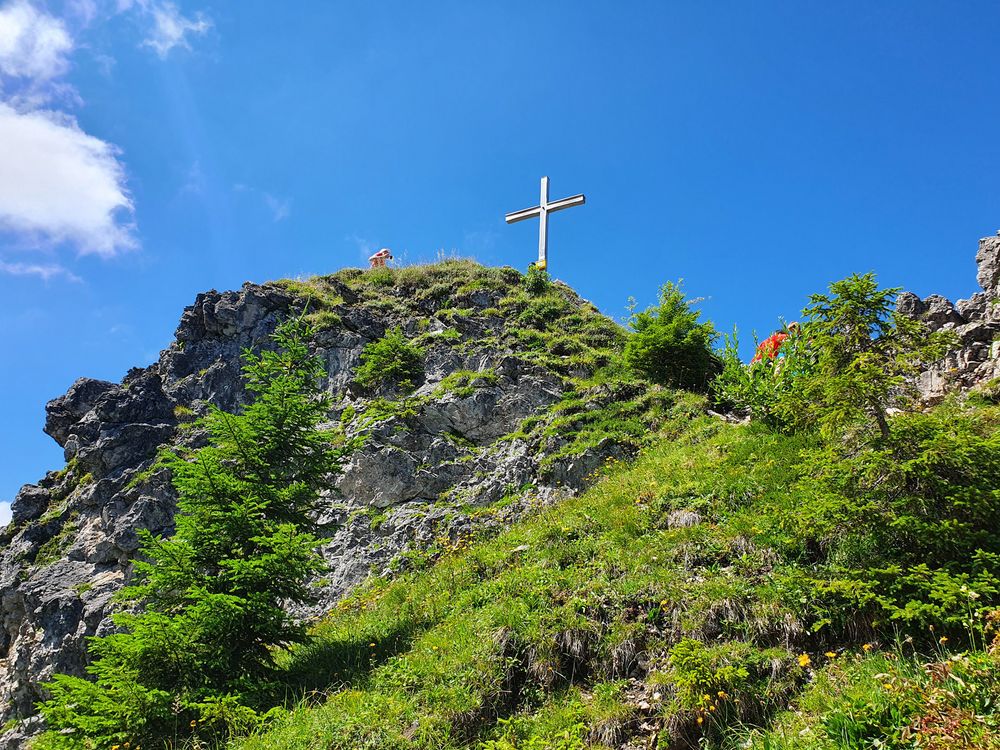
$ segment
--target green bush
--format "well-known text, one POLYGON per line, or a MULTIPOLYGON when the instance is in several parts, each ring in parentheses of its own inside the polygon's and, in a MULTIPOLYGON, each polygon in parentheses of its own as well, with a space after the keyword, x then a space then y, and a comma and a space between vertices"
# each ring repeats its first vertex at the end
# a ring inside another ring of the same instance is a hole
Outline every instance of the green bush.
POLYGON ((550 284, 550 279, 547 271, 543 268, 538 267, 535 263, 529 265, 523 282, 525 290, 530 294, 540 294, 546 291, 550 284))
POLYGON ((814 370, 814 357, 808 338, 785 326, 781 331, 789 336, 780 347, 780 355, 774 359, 765 356, 747 365, 740 359, 738 335, 736 331, 725 339, 725 345, 721 354, 721 371, 710 385, 715 401, 724 408, 737 410, 775 429, 789 428, 795 422, 786 405, 790 399, 791 390, 799 386, 801 378, 814 370))
POLYGON ((719 369, 720 363, 712 348, 717 335, 711 322, 699 323, 700 312, 692 309, 693 301, 685 299, 680 285, 669 282, 660 289, 658 305, 641 312, 632 312, 628 323, 633 331, 625 346, 623 358, 626 365, 640 376, 662 385, 704 392, 719 369))
POLYGON ((389 331, 380 339, 365 345, 361 356, 362 364, 356 369, 355 382, 367 389, 394 385, 405 391, 414 389, 414 382, 423 375, 424 350, 406 339, 401 329, 398 327, 389 331))
POLYGON ((799 512, 804 546, 828 550, 827 558, 835 571, 858 570, 851 578, 862 584, 862 598, 869 598, 893 619, 927 624, 950 623, 959 629, 971 612, 982 612, 1000 605, 1000 506, 1000 435, 996 410, 970 410, 956 406, 927 413, 902 414, 890 420, 890 437, 876 447, 861 450, 832 446, 808 454, 819 483, 810 503, 799 512))

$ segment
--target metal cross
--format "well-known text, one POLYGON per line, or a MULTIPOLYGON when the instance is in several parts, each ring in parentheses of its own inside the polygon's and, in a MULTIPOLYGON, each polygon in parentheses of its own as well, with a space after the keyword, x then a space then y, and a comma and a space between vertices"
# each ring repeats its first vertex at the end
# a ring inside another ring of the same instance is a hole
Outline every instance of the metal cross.
POLYGON ((539 237, 539 254, 537 266, 542 269, 547 268, 548 214, 585 203, 585 196, 581 194, 550 202, 548 198, 549 177, 541 177, 540 205, 534 207, 506 214, 505 219, 508 224, 514 223, 538 216, 540 220, 539 237))

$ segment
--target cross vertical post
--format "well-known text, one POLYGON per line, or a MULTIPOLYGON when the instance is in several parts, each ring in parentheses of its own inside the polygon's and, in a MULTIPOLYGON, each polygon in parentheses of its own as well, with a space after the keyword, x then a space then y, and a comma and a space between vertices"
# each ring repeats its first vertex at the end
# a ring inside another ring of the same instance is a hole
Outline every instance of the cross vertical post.
POLYGON ((541 178, 540 193, 540 201, 538 206, 506 214, 504 220, 509 224, 538 216, 540 222, 539 227, 539 253, 537 266, 543 270, 547 268, 548 222, 548 214, 557 211, 585 203, 585 196, 580 194, 550 202, 549 197, 549 179, 546 175, 541 178))
POLYGON ((540 197, 539 207, 540 209, 539 217, 540 225, 539 229, 538 266, 544 270, 547 266, 548 223, 548 211, 549 179, 546 175, 541 178, 540 197))

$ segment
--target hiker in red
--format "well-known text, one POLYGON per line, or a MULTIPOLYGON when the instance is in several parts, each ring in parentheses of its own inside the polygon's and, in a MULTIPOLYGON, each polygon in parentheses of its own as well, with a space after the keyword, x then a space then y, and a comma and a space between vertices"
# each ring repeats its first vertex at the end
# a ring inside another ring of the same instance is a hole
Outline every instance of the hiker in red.
POLYGON ((754 357, 751 361, 752 364, 762 361, 765 356, 770 360, 774 360, 778 355, 779 350, 784 342, 789 338, 790 334, 798 331, 798 323, 793 323, 788 326, 788 332, 783 331, 779 331, 761 342, 758 346, 757 351, 754 357))

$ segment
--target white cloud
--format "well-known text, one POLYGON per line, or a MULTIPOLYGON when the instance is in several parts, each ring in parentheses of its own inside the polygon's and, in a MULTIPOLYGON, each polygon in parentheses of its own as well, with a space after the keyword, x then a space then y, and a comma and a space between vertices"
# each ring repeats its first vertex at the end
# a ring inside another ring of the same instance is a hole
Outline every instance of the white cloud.
MULTIPOLYGON (((79 253, 111 257, 138 245, 133 219, 133 204, 125 183, 125 171, 116 146, 83 131, 72 116, 61 110, 83 103, 74 88, 63 78, 70 68, 70 56, 78 47, 74 38, 98 19, 124 12, 136 12, 150 25, 149 37, 142 42, 163 59, 176 47, 189 48, 189 38, 207 33, 212 23, 201 13, 185 17, 172 0, 63 0, 61 18, 48 12, 45 0, 0 0, 0 234, 19 249, 49 249, 64 243, 79 253)), ((16 262, 0 254, 0 274, 48 280, 59 277, 76 282, 80 279, 59 262, 16 262)), ((114 59, 101 52, 91 52, 108 74, 114 59)), ((287 216, 289 205, 277 202, 271 209, 276 221, 287 216)))
POLYGON ((0 77, 27 79, 35 83, 45 82, 66 73, 69 66, 67 56, 73 47, 72 38, 61 20, 38 9, 25 0, 15 0, 0 8, 0 77))
POLYGON ((143 41, 143 45, 151 47, 161 58, 166 58, 172 49, 179 47, 190 49, 188 35, 204 35, 213 25, 200 11, 192 18, 183 16, 175 4, 168 1, 159 3, 140 3, 152 14, 154 26, 151 35, 143 41))
POLYGON ((37 276, 46 282, 55 277, 64 277, 69 281, 78 283, 83 281, 66 268, 56 263, 49 263, 43 264, 18 262, 10 263, 0 260, 0 273, 18 276, 37 276))
POLYGON ((131 221, 133 206, 125 187, 125 173, 114 146, 82 131, 71 117, 51 111, 20 111, 0 102, 0 186, 0 229, 17 233, 37 246, 69 241, 82 253, 110 257, 137 245, 131 221))

